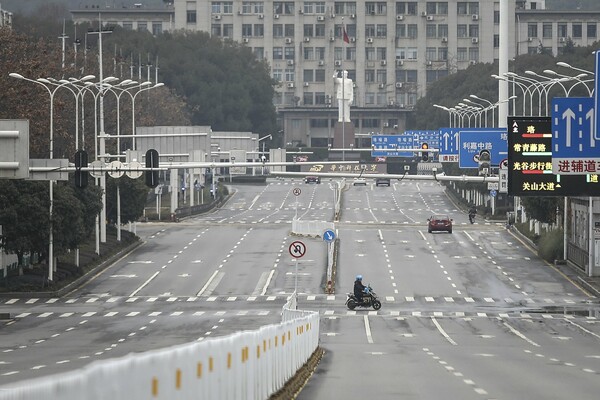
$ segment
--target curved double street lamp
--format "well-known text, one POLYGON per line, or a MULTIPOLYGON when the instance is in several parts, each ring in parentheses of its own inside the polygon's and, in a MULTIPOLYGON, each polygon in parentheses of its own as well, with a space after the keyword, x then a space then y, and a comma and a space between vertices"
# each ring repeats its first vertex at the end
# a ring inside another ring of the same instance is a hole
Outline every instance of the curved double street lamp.
POLYGON ((164 86, 164 83, 157 83, 152 86, 147 86, 153 84, 149 81, 145 81, 142 85, 146 86, 137 91, 135 94, 127 93, 131 96, 132 102, 132 136, 133 134, 132 143, 132 150, 136 150, 136 142, 135 137, 136 133, 135 128, 136 128, 135 121, 135 100, 138 95, 143 92, 146 91, 164 86))
POLYGON ((449 122, 449 126, 450 128, 454 127, 454 110, 444 106, 436 104, 433 104, 434 107, 441 109, 447 112, 448 112, 449 122))
POLYGON ((577 83, 574 83, 567 91, 567 97, 569 97, 571 90, 580 84, 584 86, 588 93, 588 97, 592 97, 593 93, 593 89, 588 86, 588 83, 593 83, 595 79, 582 79, 589 75, 586 73, 581 73, 577 75, 572 76, 561 74, 553 70, 547 69, 542 72, 548 75, 555 76, 561 78, 567 78, 577 81, 577 83))
MULTIPOLYGON (((17 73, 10 73, 9 76, 13 78, 28 81, 44 87, 50 96, 50 127, 49 158, 53 160, 53 136, 54 128, 53 113, 54 97, 56 93, 60 88, 65 87, 72 82, 67 80, 63 82, 55 84, 44 78, 33 79, 27 78, 17 73), (49 86, 55 86, 52 88, 49 86)), ((49 180, 49 224, 50 226, 49 231, 48 264, 48 280, 53 281, 54 264, 53 243, 53 226, 52 222, 53 212, 53 180, 49 180)), ((83 82, 96 78, 92 75, 87 75, 74 81, 83 82)))

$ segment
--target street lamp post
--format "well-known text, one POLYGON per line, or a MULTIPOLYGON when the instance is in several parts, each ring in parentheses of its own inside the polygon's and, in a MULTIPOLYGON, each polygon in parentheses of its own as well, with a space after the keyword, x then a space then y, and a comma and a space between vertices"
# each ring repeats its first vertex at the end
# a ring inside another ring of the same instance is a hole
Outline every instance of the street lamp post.
MULTIPOLYGON (((45 88, 49 95, 50 99, 50 124, 49 147, 49 158, 53 160, 53 137, 54 123, 53 118, 54 116, 53 111, 54 97, 56 93, 60 88, 70 84, 70 81, 66 81, 55 86, 54 89, 50 89, 49 84, 53 84, 44 78, 40 78, 36 80, 25 77, 17 73, 9 73, 10 77, 23 80, 37 84, 45 88)), ((54 264, 53 241, 53 226, 52 222, 53 214, 53 180, 49 180, 49 223, 50 227, 49 230, 48 263, 48 280, 53 281, 54 264)), ((78 80, 80 81, 92 79, 95 76, 89 75, 78 80)))
POLYGON ((547 69, 543 71, 545 74, 555 76, 561 78, 569 78, 578 82, 574 84, 567 90, 567 97, 569 97, 572 89, 581 84, 586 88, 589 97, 592 97, 593 91, 587 84, 589 82, 594 82, 594 79, 583 80, 589 75, 586 73, 582 73, 575 76, 572 76, 561 74, 553 70, 547 69))
POLYGON ((569 64, 565 62, 557 62, 556 65, 567 68, 594 76, 595 74, 594 72, 586 70, 576 67, 572 66, 569 64))
POLYGON ((452 110, 447 107, 436 104, 433 104, 434 107, 441 109, 447 112, 448 112, 449 124, 449 128, 453 127, 452 119, 453 115, 452 114, 452 110))
POLYGON ((132 97, 132 136, 133 134, 132 141, 132 150, 136 150, 135 129, 136 128, 135 121, 135 100, 138 95, 143 92, 152 89, 160 87, 164 85, 164 83, 157 83, 152 86, 147 86, 152 84, 149 80, 140 84, 140 88, 133 96, 130 92, 126 92, 132 97))

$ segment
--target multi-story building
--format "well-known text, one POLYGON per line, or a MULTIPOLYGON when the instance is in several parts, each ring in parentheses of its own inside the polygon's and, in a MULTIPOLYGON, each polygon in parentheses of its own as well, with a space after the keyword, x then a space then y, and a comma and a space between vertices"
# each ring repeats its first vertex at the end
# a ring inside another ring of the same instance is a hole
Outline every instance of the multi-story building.
MULTIPOLYGON (((500 0, 462 1, 364 1, 307 0, 295 1, 226 0, 174 0, 162 15, 174 30, 208 31, 213 36, 235 40, 251 48, 258 58, 266 60, 271 67, 271 75, 282 84, 277 87, 274 102, 283 125, 286 144, 324 147, 331 143, 337 115, 333 76, 336 71, 345 70, 354 83, 354 99, 350 115, 359 139, 373 132, 391 133, 404 130, 406 117, 418 98, 425 95, 429 84, 478 62, 491 63, 499 58, 500 0)), ((507 17, 509 56, 537 52, 540 46, 557 54, 569 38, 577 45, 585 46, 595 42, 600 12, 556 12, 545 9, 545 1, 508 0, 514 13, 507 17)), ((107 9, 102 9, 103 18, 130 29, 143 29, 139 21, 135 27, 132 21, 137 9, 119 9, 107 17, 107 9)))
POLYGON ((154 36, 174 29, 174 10, 170 2, 163 7, 148 7, 141 2, 132 4, 131 6, 107 7, 100 8, 100 6, 86 6, 80 9, 70 11, 73 16, 74 23, 97 23, 100 14, 104 25, 113 26, 120 26, 126 29, 151 32, 154 36))

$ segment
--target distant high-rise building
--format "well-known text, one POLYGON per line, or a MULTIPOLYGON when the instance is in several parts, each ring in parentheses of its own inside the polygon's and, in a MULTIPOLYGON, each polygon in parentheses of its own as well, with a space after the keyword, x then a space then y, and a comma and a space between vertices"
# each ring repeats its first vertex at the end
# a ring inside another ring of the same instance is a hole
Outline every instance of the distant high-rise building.
MULTIPOLYGON (((433 82, 477 63, 492 63, 499 58, 500 5, 498 0, 462 1, 457 0, 437 1, 346 1, 324 0, 279 1, 243 0, 173 0, 172 5, 153 14, 148 9, 102 10, 103 18, 130 29, 147 29, 154 33, 169 30, 205 31, 216 37, 234 40, 249 47, 259 59, 264 59, 271 67, 272 78, 280 82, 274 100, 290 143, 324 146, 329 145, 337 107, 332 107, 334 92, 333 73, 345 69, 354 83, 354 98, 351 115, 358 137, 377 131, 402 131, 405 126, 405 115, 433 82)), ((597 29, 600 12, 560 11, 545 10, 545 0, 508 0, 514 13, 505 20, 509 24, 508 53, 510 57, 542 51, 559 54, 569 38, 576 45, 586 46, 597 40, 597 29)), ((82 18, 82 10, 72 11, 76 21, 82 18)), ((87 17, 94 19, 94 13, 87 12, 87 17)))

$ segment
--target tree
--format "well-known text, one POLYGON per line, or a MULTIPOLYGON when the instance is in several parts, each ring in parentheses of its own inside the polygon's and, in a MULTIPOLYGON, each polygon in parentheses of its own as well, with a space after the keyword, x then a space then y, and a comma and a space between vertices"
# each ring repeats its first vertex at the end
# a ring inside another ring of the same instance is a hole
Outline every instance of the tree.
POLYGON ((23 262, 23 256, 28 253, 47 254, 49 223, 49 200, 48 185, 41 182, 35 182, 16 180, 5 180, 0 180, 0 223, 3 227, 3 247, 5 252, 16 254, 21 273, 23 262))
POLYGON ((107 218, 112 223, 117 223, 117 187, 118 185, 121 198, 121 223, 125 223, 137 221, 143 214, 148 192, 148 188, 143 184, 143 178, 131 179, 125 175, 117 179, 107 178, 107 218))
POLYGON ((557 222, 557 215, 562 214, 563 205, 563 201, 562 197, 522 197, 521 200, 524 207, 528 215, 532 218, 543 223, 553 224, 557 222))

